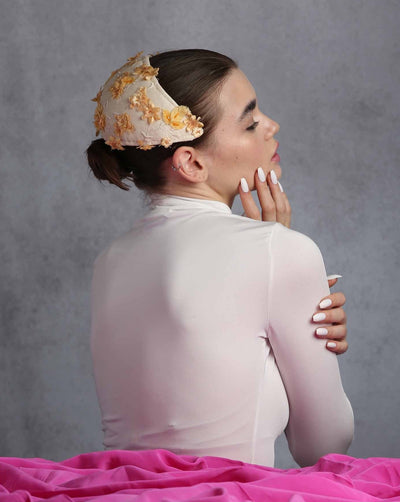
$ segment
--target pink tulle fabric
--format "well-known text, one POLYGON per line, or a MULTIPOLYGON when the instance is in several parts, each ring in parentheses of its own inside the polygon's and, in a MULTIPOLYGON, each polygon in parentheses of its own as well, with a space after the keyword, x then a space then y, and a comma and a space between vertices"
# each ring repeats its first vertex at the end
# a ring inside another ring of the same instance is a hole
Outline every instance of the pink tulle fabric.
POLYGON ((37 458, 0 458, 0 501, 23 502, 44 500, 54 502, 89 501, 112 502, 116 501, 155 502, 228 502, 251 501, 262 502, 275 501, 279 502, 358 501, 400 500, 400 459, 388 458, 377 458, 359 459, 344 455, 332 454, 322 457, 314 466, 298 469, 281 470, 219 457, 178 455, 162 449, 139 451, 115 450, 82 454, 60 462, 37 458))

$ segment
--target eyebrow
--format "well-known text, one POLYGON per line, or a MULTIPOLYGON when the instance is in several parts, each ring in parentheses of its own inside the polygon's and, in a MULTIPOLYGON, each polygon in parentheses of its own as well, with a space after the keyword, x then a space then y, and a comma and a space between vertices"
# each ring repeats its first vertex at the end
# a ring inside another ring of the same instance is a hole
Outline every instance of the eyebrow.
POLYGON ((256 99, 254 99, 248 103, 239 118, 239 122, 243 120, 251 111, 255 109, 256 105, 256 99))

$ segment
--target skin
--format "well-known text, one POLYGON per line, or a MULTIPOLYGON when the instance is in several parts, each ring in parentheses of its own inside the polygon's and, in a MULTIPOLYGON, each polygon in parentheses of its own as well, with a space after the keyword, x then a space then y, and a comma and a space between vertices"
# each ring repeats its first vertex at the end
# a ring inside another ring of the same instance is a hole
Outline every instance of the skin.
MULTIPOLYGON (((167 177, 167 182, 163 189, 163 193, 203 199, 218 200, 232 207, 234 199, 239 193, 244 211, 244 216, 263 221, 277 221, 290 228, 291 208, 287 196, 272 180, 271 171, 280 179, 282 172, 280 165, 271 160, 278 146, 275 136, 280 128, 279 124, 260 111, 254 89, 244 74, 240 69, 234 69, 225 80, 217 99, 217 105, 220 117, 210 141, 200 147, 182 146, 175 151, 171 159, 167 159, 163 164, 167 177), (240 182, 242 178, 246 179, 249 189, 248 193, 242 190, 240 182), (252 190, 256 192, 261 209, 259 210, 251 194, 252 190), (265 182, 260 179, 257 170, 260 166, 266 177, 265 182), (177 167, 176 172, 171 169, 172 165, 177 167)), ((323 312, 327 315, 323 321, 313 321, 317 326, 326 328, 329 332, 322 336, 315 333, 317 337, 327 339, 326 348, 339 355, 347 351, 347 321, 343 306, 346 300, 343 293, 339 292, 330 295, 320 300, 330 299, 332 304, 326 308, 316 310, 313 314, 323 312), (329 347, 327 343, 335 341, 335 347, 329 347)), ((330 288, 336 283, 337 279, 328 281, 330 288)))

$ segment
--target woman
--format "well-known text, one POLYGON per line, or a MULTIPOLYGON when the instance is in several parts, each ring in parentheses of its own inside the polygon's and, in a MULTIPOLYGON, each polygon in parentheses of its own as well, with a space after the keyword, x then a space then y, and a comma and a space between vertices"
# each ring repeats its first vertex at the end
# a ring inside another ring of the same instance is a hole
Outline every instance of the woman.
POLYGON ((130 179, 150 196, 150 210, 133 228, 103 251, 95 261, 92 289, 92 355, 106 448, 139 449, 161 448, 184 454, 220 456, 273 466, 275 437, 285 431, 293 458, 302 466, 312 464, 324 453, 346 452, 353 435, 353 413, 342 387, 337 360, 330 350, 345 351, 345 320, 340 307, 325 312, 323 336, 337 340, 337 346, 324 351, 325 340, 318 340, 311 317, 322 297, 341 307, 344 297, 330 295, 322 257, 316 244, 307 237, 290 229, 290 205, 278 179, 281 175, 275 138, 280 126, 260 111, 250 82, 230 58, 207 50, 168 51, 150 58, 139 54, 113 73, 96 97, 95 126, 104 139, 93 141, 87 152, 89 164, 96 176, 127 190, 124 178, 130 179), (233 215, 230 207, 239 192, 247 217, 233 215), (262 210, 261 216, 249 192, 256 189, 262 210))

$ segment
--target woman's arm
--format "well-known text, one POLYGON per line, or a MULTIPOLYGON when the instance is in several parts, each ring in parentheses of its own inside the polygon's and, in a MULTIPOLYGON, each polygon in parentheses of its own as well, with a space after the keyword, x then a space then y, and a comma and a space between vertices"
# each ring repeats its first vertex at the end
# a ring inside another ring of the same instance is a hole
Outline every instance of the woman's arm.
POLYGON ((326 297, 329 292, 323 260, 317 245, 306 236, 277 224, 271 240, 270 298, 269 309, 269 338, 289 398, 290 416, 286 432, 290 450, 294 458, 301 466, 312 465, 323 455, 334 452, 345 453, 350 445, 353 435, 353 416, 352 409, 343 389, 336 355, 321 348, 325 341, 316 338, 314 334, 315 328, 310 312, 314 312, 322 297, 326 297))
MULTIPOLYGON (((265 221, 276 221, 289 228, 291 220, 291 207, 287 196, 280 183, 273 183, 270 172, 268 174, 265 181, 262 181, 258 175, 258 169, 254 174, 254 182, 261 208, 261 214, 250 192, 244 192, 239 182, 239 192, 242 204, 245 211, 242 215, 253 219, 265 221)), ((316 323, 315 336, 326 339, 326 349, 337 354, 342 354, 346 352, 348 348, 347 335, 347 321, 343 306, 346 300, 344 294, 340 292, 329 295, 321 299, 321 301, 329 299, 332 303, 328 306, 315 311, 313 314, 324 311, 326 315, 326 319, 319 319, 313 321, 316 323), (318 328, 326 328, 321 331, 317 331, 318 328), (329 327, 328 323, 332 323, 329 327)), ((337 278, 329 279, 329 287, 332 287, 337 282, 337 278)))

